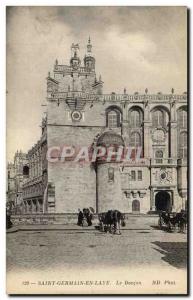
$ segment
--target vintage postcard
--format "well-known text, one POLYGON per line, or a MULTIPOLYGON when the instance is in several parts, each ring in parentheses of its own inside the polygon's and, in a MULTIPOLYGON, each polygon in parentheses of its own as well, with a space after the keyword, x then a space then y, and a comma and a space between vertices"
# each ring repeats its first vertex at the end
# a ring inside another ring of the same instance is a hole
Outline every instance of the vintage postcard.
POLYGON ((7 105, 7 178, 6 211, 7 288, 7 294, 123 294, 186 295, 188 291, 187 233, 188 195, 188 153, 187 148, 188 126, 187 122, 188 108, 187 79, 187 8, 182 6, 161 7, 115 7, 25 6, 8 6, 6 10, 7 71, 6 75, 7 105))

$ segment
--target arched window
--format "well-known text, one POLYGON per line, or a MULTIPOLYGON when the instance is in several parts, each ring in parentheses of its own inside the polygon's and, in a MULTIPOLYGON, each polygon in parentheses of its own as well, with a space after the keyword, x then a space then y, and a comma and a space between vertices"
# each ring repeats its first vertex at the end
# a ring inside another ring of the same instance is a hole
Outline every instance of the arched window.
POLYGON ((136 128, 141 127, 143 120, 143 113, 140 108, 134 107, 135 108, 131 108, 129 112, 129 121, 130 125, 132 128, 136 128))
POLYGON ((180 128, 187 128, 187 112, 185 108, 181 109, 178 111, 178 117, 177 115, 178 120, 178 124, 180 128))
POLYGON ((187 147, 187 133, 186 132, 182 132, 180 135, 180 145, 183 146, 187 147))
POLYGON ((132 203, 132 212, 138 212, 139 214, 140 210, 140 201, 138 200, 133 200, 132 203))
POLYGON ((114 108, 109 108, 107 111, 107 127, 111 128, 115 128, 120 127, 121 123, 121 113, 118 109, 114 108))
POLYGON ((130 146, 136 149, 141 146, 141 137, 139 133, 137 132, 135 132, 131 134, 130 141, 130 146))
POLYGON ((152 125, 156 127, 162 126, 161 127, 165 125, 165 120, 164 111, 163 111, 159 109, 155 110, 152 113, 152 125))
POLYGON ((187 132, 181 132, 179 138, 179 158, 187 158, 187 132))
POLYGON ((138 110, 133 110, 132 112, 131 110, 130 119, 130 123, 132 127, 139 127, 141 126, 141 122, 140 113, 138 110))
POLYGON ((119 127, 118 126, 117 114, 116 112, 112 110, 112 112, 111 110, 108 114, 108 127, 113 128, 119 127))

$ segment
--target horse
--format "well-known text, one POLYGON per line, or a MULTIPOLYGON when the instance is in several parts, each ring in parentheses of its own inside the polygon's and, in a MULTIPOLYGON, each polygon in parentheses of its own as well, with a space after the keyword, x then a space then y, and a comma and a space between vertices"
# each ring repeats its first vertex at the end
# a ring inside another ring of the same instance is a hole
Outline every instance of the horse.
POLYGON ((100 228, 104 233, 104 231, 107 232, 113 233, 115 234, 118 230, 118 234, 121 234, 120 229, 121 226, 125 226, 125 220, 124 222, 125 217, 126 216, 119 211, 117 210, 109 210, 108 212, 104 212, 100 214, 99 215, 100 228))
POLYGON ((166 212, 161 212, 160 214, 158 224, 159 222, 159 226, 162 230, 164 223, 167 227, 168 231, 172 231, 172 229, 175 229, 177 225, 179 229, 179 232, 184 232, 184 231, 186 228, 187 221, 187 217, 186 213, 182 212, 178 213, 173 213, 171 217, 171 214, 166 212))
POLYGON ((179 232, 182 232, 182 234, 185 230, 187 226, 187 213, 184 211, 182 211, 176 214, 176 218, 178 223, 179 232))

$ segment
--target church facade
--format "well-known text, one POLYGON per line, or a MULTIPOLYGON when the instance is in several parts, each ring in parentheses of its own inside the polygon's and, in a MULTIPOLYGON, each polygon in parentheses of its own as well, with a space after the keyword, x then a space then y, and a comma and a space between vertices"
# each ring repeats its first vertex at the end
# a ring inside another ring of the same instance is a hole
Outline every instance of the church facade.
POLYGON ((95 58, 92 53, 92 46, 89 38, 85 56, 81 62, 78 43, 71 46, 72 54, 68 65, 62 65, 56 60, 52 74, 48 73, 47 82, 47 112, 42 121, 42 135, 37 144, 27 153, 26 158, 21 168, 25 169, 25 174, 22 185, 22 198, 20 205, 19 212, 23 214, 72 214, 77 213, 78 208, 92 207, 96 214, 111 209, 117 209, 125 213, 153 213, 160 210, 166 210, 179 211, 187 208, 187 93, 176 94, 173 88, 169 94, 160 93, 150 95, 147 89, 142 94, 136 93, 130 94, 125 88, 122 94, 110 93, 112 94, 103 94, 103 82, 101 76, 97 77, 95 70, 95 58), (89 149, 89 153, 98 146, 107 148, 112 145, 117 149, 121 147, 125 149, 131 149, 131 160, 121 159, 102 160, 99 154, 96 161, 72 161, 68 152, 61 149, 89 149), (136 149, 140 149, 140 157, 136 158, 136 149), (48 160, 48 151, 50 155, 48 160))

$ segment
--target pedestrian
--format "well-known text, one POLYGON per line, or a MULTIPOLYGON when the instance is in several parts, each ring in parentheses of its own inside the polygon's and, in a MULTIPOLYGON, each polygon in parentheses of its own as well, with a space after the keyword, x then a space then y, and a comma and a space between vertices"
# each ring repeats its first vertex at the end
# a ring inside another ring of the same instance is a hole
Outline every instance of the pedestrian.
POLYGON ((11 228, 13 224, 12 225, 11 219, 11 215, 10 210, 6 208, 6 229, 7 229, 11 228))
POLYGON ((79 208, 78 211, 78 220, 77 225, 79 226, 83 226, 83 217, 84 219, 83 213, 79 208))
POLYGON ((91 222, 92 218, 92 214, 91 214, 89 209, 87 209, 89 208, 85 209, 85 214, 88 226, 92 226, 92 220, 91 222))

